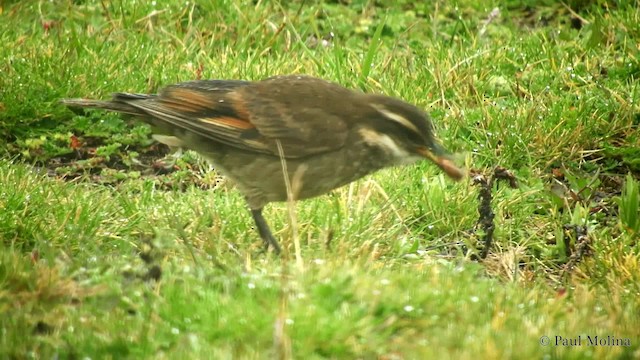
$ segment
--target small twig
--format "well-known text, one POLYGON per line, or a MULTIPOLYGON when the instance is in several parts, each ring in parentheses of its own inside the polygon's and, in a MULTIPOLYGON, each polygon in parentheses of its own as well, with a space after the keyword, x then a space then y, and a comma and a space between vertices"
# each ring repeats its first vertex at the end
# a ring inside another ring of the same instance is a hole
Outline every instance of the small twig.
POLYGON ((334 230, 330 229, 329 229, 326 235, 325 246, 326 250, 330 251, 331 249, 331 244, 334 237, 334 230))
POLYGON ((484 51, 480 51, 471 56, 465 58, 455 64, 447 71, 446 76, 447 78, 454 71, 459 67, 468 63, 477 58, 486 54, 490 52, 490 50, 486 50, 484 51))
POLYGON ((487 18, 482 22, 482 26, 478 33, 479 38, 480 37, 484 35, 486 31, 489 24, 500 15, 500 8, 496 7, 492 9, 487 18))
MULTIPOLYGON (((281 24, 276 30, 271 38, 267 43, 266 47, 264 48, 269 49, 273 44, 277 38, 287 25, 287 22, 286 13, 281 24)), ((303 0, 300 5, 293 19, 297 20, 301 13, 303 9, 306 2, 306 0, 303 0)))
POLYGON ((561 1, 561 4, 568 10, 570 14, 581 21, 582 23, 587 25, 591 23, 588 20, 581 16, 576 12, 567 4, 563 1, 561 1))
POLYGON ((112 19, 108 8, 104 0, 101 0, 101 5, 107 19, 111 25, 113 29, 114 23, 112 19))
POLYGON ((587 226, 568 224, 563 227, 565 231, 564 238, 567 255, 569 255, 569 259, 565 265, 562 273, 563 277, 571 273, 576 266, 587 256, 591 254, 591 243, 588 234, 587 226), (571 241, 569 234, 572 229, 575 237, 575 251, 572 252, 570 246, 571 241))
POLYGON ((483 242, 484 246, 480 254, 480 259, 485 259, 487 256, 493 241, 493 235, 495 228, 494 219, 495 215, 492 210, 491 204, 492 198, 492 190, 495 182, 501 180, 507 180, 511 188, 518 188, 515 176, 507 169, 500 167, 496 167, 493 173, 488 179, 484 174, 478 173, 472 174, 472 180, 474 185, 480 185, 480 190, 478 196, 480 203, 478 209, 479 216, 478 223, 484 231, 483 242))
MULTIPOLYGON (((284 250, 282 258, 282 264, 280 276, 279 309, 274 323, 273 336, 274 348, 276 353, 276 357, 283 360, 291 358, 291 339, 287 332, 286 326, 289 310, 290 282, 289 283, 290 272, 289 259, 290 255, 289 250, 289 246, 283 245, 284 250)), ((280 140, 276 140, 279 155, 287 194, 287 205, 297 264, 300 272, 304 271, 300 250, 297 220, 295 212, 295 197, 291 179, 289 177, 287 163, 282 145, 280 140)), ((300 179, 296 179, 297 172, 295 173, 293 181, 299 183, 300 179)), ((294 187, 300 187, 297 183, 294 187)))
POLYGON ((478 223, 484 231, 483 241, 484 245, 480 255, 480 259, 485 259, 487 255, 492 242, 493 233, 495 228, 494 222, 493 222, 495 215, 492 210, 491 206, 492 194, 493 178, 488 179, 482 174, 478 174, 473 177, 473 184, 481 186, 478 196, 480 203, 478 208, 479 218, 478 223))
MULTIPOLYGON (((287 166, 287 162, 284 153, 280 140, 276 140, 276 142, 281 162, 282 169, 284 177, 284 181, 287 193, 287 205, 292 233, 292 237, 294 245, 294 249, 296 260, 296 264, 302 273, 304 270, 304 265, 302 257, 299 237, 297 219, 295 211, 295 200, 297 195, 294 191, 298 192, 301 186, 301 176, 305 169, 297 168, 292 180, 289 178, 289 174, 287 166)), ((285 251, 285 259, 288 255, 288 251, 285 251)))

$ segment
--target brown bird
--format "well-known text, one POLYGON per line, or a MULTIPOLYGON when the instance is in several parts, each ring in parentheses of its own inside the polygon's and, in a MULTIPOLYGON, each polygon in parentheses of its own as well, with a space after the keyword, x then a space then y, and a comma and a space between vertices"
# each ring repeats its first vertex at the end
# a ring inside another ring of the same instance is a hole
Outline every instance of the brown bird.
POLYGON ((225 175, 232 179, 245 197, 262 240, 279 252, 280 248, 262 214, 263 207, 270 202, 284 201, 288 199, 284 175, 285 166, 293 199, 304 199, 321 195, 385 167, 409 164, 425 158, 431 160, 453 179, 458 180, 464 176, 463 171, 454 165, 447 152, 434 138, 433 127, 428 115, 414 106, 395 98, 350 90, 334 83, 307 76, 288 75, 269 78, 258 82, 231 80, 202 80, 185 82, 165 87, 156 95, 116 93, 110 101, 67 99, 61 101, 67 106, 98 108, 133 115, 150 124, 157 134, 154 138, 168 145, 192 149, 206 158, 225 175))

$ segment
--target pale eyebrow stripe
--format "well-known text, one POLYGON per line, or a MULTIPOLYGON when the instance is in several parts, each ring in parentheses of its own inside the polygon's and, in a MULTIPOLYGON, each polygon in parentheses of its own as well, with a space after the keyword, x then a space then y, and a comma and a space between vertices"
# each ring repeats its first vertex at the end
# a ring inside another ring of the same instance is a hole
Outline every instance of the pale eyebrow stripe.
POLYGON ((420 134, 420 132, 415 125, 408 120, 404 117, 387 109, 380 105, 374 104, 372 106, 379 112, 383 115, 389 119, 394 121, 409 129, 413 131, 417 134, 420 134))

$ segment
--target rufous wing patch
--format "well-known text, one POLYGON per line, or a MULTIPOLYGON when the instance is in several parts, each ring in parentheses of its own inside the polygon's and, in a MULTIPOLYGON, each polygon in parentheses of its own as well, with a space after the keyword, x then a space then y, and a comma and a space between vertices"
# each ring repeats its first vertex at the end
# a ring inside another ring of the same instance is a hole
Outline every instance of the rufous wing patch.
POLYGON ((177 113, 196 113, 200 111, 202 107, 195 107, 191 104, 188 104, 180 102, 175 102, 177 101, 163 99, 162 106, 168 110, 173 111, 177 113))
POLYGON ((249 110, 247 109, 246 102, 242 97, 241 93, 235 92, 231 92, 227 94, 227 100, 231 105, 238 118, 243 119, 250 121, 251 116, 249 110))
POLYGON ((174 110, 178 111, 199 112, 208 109, 215 108, 217 99, 213 99, 210 95, 192 89, 177 87, 165 89, 162 93, 161 98, 166 106, 174 110))
POLYGON ((231 129, 240 130, 245 130, 255 128, 252 124, 244 120, 232 117, 223 116, 223 117, 199 118, 200 121, 206 123, 216 126, 219 126, 231 129))

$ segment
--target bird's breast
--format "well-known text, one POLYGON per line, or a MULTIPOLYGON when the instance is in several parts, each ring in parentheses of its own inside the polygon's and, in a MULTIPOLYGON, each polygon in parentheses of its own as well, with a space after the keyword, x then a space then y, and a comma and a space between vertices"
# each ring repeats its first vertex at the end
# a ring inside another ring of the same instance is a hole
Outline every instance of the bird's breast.
POLYGON ((274 156, 230 150, 206 154, 208 158, 218 170, 234 181, 241 192, 246 196, 250 206, 257 208, 262 207, 267 203, 284 201, 288 199, 284 173, 285 167, 291 193, 294 199, 305 199, 315 197, 347 184, 384 167, 393 165, 388 157, 381 151, 364 143, 352 143, 337 150, 300 158, 294 158, 288 159, 283 163, 280 158, 274 156))

